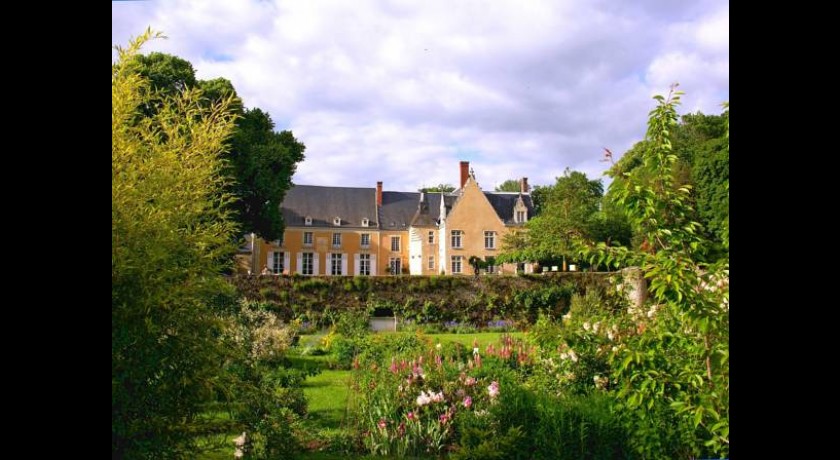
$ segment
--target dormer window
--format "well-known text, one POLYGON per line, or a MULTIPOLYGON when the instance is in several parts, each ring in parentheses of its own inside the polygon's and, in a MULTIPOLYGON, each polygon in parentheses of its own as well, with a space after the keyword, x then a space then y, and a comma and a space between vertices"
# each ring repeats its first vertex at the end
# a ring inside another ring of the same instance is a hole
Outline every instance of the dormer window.
POLYGON ((519 210, 521 211, 516 211, 516 219, 515 219, 517 223, 523 223, 527 221, 527 211, 523 210, 519 210))
POLYGON ((312 224, 312 217, 310 216, 306 216, 304 220, 306 221, 304 222, 306 226, 311 226, 312 224))
POLYGON ((333 221, 333 225, 336 226, 340 226, 341 224, 341 218, 339 217, 334 217, 333 221))
POLYGON ((363 218, 361 222, 362 227, 368 227, 369 225, 369 219, 367 218, 363 218))

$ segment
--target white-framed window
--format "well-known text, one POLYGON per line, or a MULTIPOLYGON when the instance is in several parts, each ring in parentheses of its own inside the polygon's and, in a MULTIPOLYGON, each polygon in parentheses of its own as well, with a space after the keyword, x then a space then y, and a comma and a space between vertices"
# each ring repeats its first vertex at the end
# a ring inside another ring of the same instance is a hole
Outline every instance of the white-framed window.
POLYGON ((428 259, 428 270, 433 271, 435 270, 435 260, 434 256, 429 256, 428 259))
POLYGON ((451 259, 451 271, 453 274, 462 273, 462 256, 452 256, 451 259))
POLYGON ((397 257, 393 257, 389 259, 389 270, 392 275, 400 275, 401 273, 401 258, 397 257))
POLYGON ((304 220, 304 224, 307 226, 311 226, 312 224, 312 217, 310 216, 306 216, 304 220))
POLYGON ((391 251, 394 252, 399 252, 400 250, 400 243, 401 237, 399 236, 391 236, 391 251))
POLYGON ((527 221, 527 215, 526 211, 522 210, 517 210, 519 211, 516 211, 515 221, 518 223, 523 223, 527 221))
POLYGON ((335 248, 340 248, 342 243, 342 234, 340 233, 333 233, 332 236, 332 247, 335 248))
POLYGON ((304 275, 314 275, 314 253, 308 252, 303 252, 302 255, 302 264, 301 273, 304 275))
POLYGON ((428 234, 428 243, 430 244, 434 244, 434 231, 429 231, 428 234))
POLYGON ((485 231, 484 234, 484 239, 485 249, 494 249, 496 248, 495 241, 496 232, 492 231, 485 231))
POLYGON ((342 254, 338 253, 332 253, 330 259, 331 275, 338 276, 342 275, 342 254))
POLYGON ((362 227, 368 227, 369 225, 369 219, 367 218, 363 218, 361 222, 362 227))
POLYGON ((463 232, 460 230, 452 230, 451 233, 451 247, 454 248, 462 248, 462 236, 463 232))
POLYGON ((371 272, 371 258, 370 254, 359 254, 359 274, 365 276, 369 276, 371 272))
POLYGON ((339 217, 334 217, 333 221, 333 225, 336 226, 340 226, 341 224, 341 218, 339 217))
POLYGON ((304 232, 303 235, 303 245, 306 246, 312 246, 313 242, 313 232, 304 232))
POLYGON ((270 266, 273 274, 278 275, 282 274, 284 271, 284 252, 272 252, 272 258, 270 266))
POLYGON ((370 234, 368 233, 362 233, 360 236, 360 246, 364 248, 369 248, 370 246, 370 234))

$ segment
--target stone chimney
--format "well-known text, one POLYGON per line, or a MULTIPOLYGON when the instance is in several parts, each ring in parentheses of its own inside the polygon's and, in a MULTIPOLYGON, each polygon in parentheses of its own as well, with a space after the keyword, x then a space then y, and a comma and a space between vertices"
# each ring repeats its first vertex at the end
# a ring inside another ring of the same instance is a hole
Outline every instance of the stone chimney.
POLYGON ((520 181, 520 193, 524 194, 529 192, 528 178, 526 177, 522 177, 520 181))
POLYGON ((460 187, 463 188, 469 176, 469 161, 460 161, 460 187))
POLYGON ((376 187, 376 203, 378 207, 382 207, 382 201, 383 183, 382 181, 378 181, 376 187))

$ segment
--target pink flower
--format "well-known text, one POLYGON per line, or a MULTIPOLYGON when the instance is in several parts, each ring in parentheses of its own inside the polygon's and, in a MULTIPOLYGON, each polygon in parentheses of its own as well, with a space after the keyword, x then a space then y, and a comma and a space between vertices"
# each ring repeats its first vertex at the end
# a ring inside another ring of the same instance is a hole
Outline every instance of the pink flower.
POLYGON ((472 377, 467 377, 465 383, 466 386, 472 386, 476 384, 476 379, 472 377))
POLYGON ((439 420, 441 424, 445 424, 449 421, 451 417, 448 412, 444 412, 446 413, 441 414, 439 418, 439 420))
POLYGON ((407 413, 406 416, 409 421, 411 421, 415 420, 415 414, 411 411, 407 413))
POLYGON ((471 407, 472 403, 472 399, 470 396, 466 396, 463 402, 464 407, 468 408, 471 407))
POLYGON ((500 391, 499 389, 499 385, 497 381, 492 381, 490 385, 488 387, 488 393, 490 397, 490 398, 494 398, 498 396, 500 391))
POLYGON ((387 425, 387 421, 383 418, 384 419, 380 419, 380 420, 377 425, 378 425, 379 428, 383 430, 385 429, 387 425))

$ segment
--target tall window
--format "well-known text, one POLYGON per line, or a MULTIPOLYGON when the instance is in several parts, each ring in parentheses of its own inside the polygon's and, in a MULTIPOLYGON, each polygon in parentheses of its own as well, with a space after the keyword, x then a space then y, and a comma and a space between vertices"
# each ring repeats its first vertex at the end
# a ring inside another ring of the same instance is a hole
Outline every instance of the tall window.
POLYGON ((428 270, 433 271, 434 271, 435 267, 435 263, 434 256, 429 256, 428 259, 428 270))
POLYGON ((313 243, 313 233, 311 232, 304 232, 303 235, 303 245, 307 246, 311 246, 313 243))
POLYGON ((331 275, 342 275, 342 254, 338 253, 331 253, 331 275))
POLYGON ((462 271, 462 256, 452 256, 451 261, 451 272, 454 274, 463 272, 462 271))
POLYGON ((428 234, 428 243, 430 244, 434 244, 434 231, 429 231, 428 234))
POLYGON ((303 275, 313 275, 314 271, 314 254, 310 252, 302 253, 302 271, 301 269, 303 275))
POLYGON ((462 234, 463 232, 459 230, 452 230, 451 233, 451 246, 454 248, 461 248, 462 246, 462 234))
POLYGON ((400 237, 398 236, 392 236, 391 239, 391 251, 394 252, 399 252, 400 250, 400 237))
POLYGON ((278 275, 283 273, 284 269, 284 252, 272 252, 272 258, 271 265, 273 273, 278 275))
POLYGON ((389 270, 392 275, 397 275, 401 274, 401 258, 390 258, 389 261, 389 270))
POLYGON ((370 276, 370 269, 371 265, 370 254, 359 254, 359 275, 370 276))
POLYGON ((519 223, 524 223, 526 220, 526 211, 516 211, 516 216, 515 221, 519 223))
POLYGON ((341 233, 333 233, 332 236, 332 246, 335 248, 339 248, 341 247, 341 243, 342 237, 341 233))
POLYGON ((495 249, 495 238, 496 232, 490 231, 486 231, 484 232, 484 236, 485 248, 488 249, 495 249))
POLYGON ((366 248, 370 246, 370 234, 368 233, 362 233, 360 236, 360 243, 361 247, 366 248))

